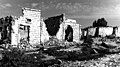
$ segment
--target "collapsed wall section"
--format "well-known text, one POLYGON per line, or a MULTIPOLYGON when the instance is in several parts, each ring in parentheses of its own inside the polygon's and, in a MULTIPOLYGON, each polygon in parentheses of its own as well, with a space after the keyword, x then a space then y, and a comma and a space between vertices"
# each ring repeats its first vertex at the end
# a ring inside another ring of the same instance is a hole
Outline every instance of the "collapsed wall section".
POLYGON ((15 19, 14 23, 12 25, 13 32, 11 34, 11 45, 17 47, 18 43, 18 26, 19 20, 15 19))
POLYGON ((95 36, 96 31, 96 27, 92 28, 88 28, 88 35, 95 36))
POLYGON ((47 31, 46 25, 45 24, 42 18, 41 23, 41 35, 40 33, 41 39, 41 43, 44 43, 48 41, 50 36, 49 35, 47 31))
POLYGON ((113 30, 115 30, 115 33, 116 37, 120 37, 120 27, 117 27, 113 30))
POLYGON ((60 26, 59 30, 56 35, 57 39, 61 41, 63 41, 63 40, 64 33, 63 35, 64 31, 63 27, 64 29, 64 24, 62 24, 64 23, 60 24, 60 26))

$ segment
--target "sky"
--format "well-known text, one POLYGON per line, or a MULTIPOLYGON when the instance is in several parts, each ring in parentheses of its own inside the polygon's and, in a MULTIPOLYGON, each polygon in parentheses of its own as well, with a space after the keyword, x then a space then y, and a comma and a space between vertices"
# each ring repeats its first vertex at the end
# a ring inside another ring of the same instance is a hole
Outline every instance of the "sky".
POLYGON ((89 26, 91 26, 94 20, 96 20, 100 18, 105 18, 108 23, 109 26, 120 26, 120 0, 0 0, 0 17, 4 17, 9 15, 18 16, 16 17, 22 16, 22 12, 21 8, 25 7, 35 9, 37 9, 41 10, 41 14, 42 14, 41 16, 46 18, 49 17, 57 15, 64 13, 65 13, 66 18, 74 19, 80 24, 84 27, 89 26))

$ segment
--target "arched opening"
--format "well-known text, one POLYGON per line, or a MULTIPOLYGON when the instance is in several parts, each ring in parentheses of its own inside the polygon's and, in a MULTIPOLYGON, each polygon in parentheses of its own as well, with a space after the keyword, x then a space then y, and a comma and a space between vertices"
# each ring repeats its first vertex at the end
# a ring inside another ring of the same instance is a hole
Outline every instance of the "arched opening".
POLYGON ((69 25, 68 25, 66 30, 65 31, 65 41, 72 42, 73 40, 73 28, 69 25))

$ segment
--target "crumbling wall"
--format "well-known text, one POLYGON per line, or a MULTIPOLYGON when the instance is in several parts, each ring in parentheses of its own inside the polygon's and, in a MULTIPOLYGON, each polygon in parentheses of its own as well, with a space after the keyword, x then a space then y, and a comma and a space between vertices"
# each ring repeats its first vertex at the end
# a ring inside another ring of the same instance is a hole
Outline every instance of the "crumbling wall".
POLYGON ((79 27, 80 27, 79 24, 74 24, 73 29, 73 41, 78 42, 79 42, 80 37, 79 33, 80 34, 79 30, 80 32, 79 27))
POLYGON ((40 37, 41 35, 41 42, 43 43, 48 41, 49 39, 49 34, 48 34, 46 26, 42 18, 41 25, 41 32, 40 37))
POLYGON ((95 36, 96 28, 96 27, 92 28, 88 28, 88 34, 87 35, 95 36))
POLYGON ((82 34, 81 25, 79 25, 79 37, 81 40, 82 34))
POLYGON ((16 47, 17 46, 19 46, 17 45, 21 43, 20 40, 24 38, 25 39, 27 39, 27 34, 29 33, 24 30, 24 24, 25 25, 29 26, 30 25, 26 23, 26 18, 22 16, 20 16, 20 18, 15 19, 14 24, 12 26, 13 30, 12 35, 12 45, 16 47), (23 25, 23 26, 19 26, 22 25, 23 25))
POLYGON ((59 30, 56 35, 57 39, 61 41, 63 40, 63 36, 64 30, 63 32, 64 25, 62 24, 60 24, 60 26, 59 30))
POLYGON ((82 30, 82 37, 87 36, 87 31, 86 30, 82 30))
MULTIPOLYGON (((40 29, 41 15, 41 11, 39 10, 32 9, 26 8, 24 10, 23 8, 23 13, 24 15, 23 16, 27 19, 31 20, 30 23, 30 44, 35 44, 33 45, 37 44, 40 44, 40 29)), ((29 22, 28 21, 28 23, 29 23, 29 22)))
POLYGON ((15 20, 12 26, 13 32, 11 34, 11 45, 17 47, 18 43, 18 26, 19 20, 15 19, 15 20))
POLYGON ((120 27, 116 27, 115 32, 116 37, 120 37, 120 27))
POLYGON ((26 37, 29 39, 29 43, 32 45, 36 45, 40 44, 40 32, 41 34, 40 29, 41 15, 41 11, 33 9, 25 8, 23 8, 23 16, 21 16, 17 19, 15 21, 15 25, 12 26, 14 31, 14 33, 12 33, 12 42, 13 46, 14 44, 18 45, 18 42, 19 44, 22 36, 23 38, 25 34, 29 37, 26 37), (21 30, 19 29, 21 24, 29 27, 29 32, 28 30, 26 34, 26 31, 21 30))
POLYGON ((63 39, 65 39, 65 31, 68 25, 70 25, 73 29, 73 41, 78 42, 79 42, 80 38, 80 34, 79 30, 80 32, 79 28, 80 28, 79 24, 75 23, 77 22, 72 22, 72 19, 71 21, 67 21, 67 19, 64 23, 64 34, 63 39))
POLYGON ((99 35, 103 37, 110 35, 112 35, 113 31, 113 27, 99 27, 99 35))
POLYGON ((26 38, 27 39, 29 33, 26 25, 20 25, 19 29, 19 33, 21 36, 20 37, 22 38, 26 38))
POLYGON ((67 25, 67 28, 65 30, 65 41, 72 42, 73 42, 73 28, 69 25, 67 25))

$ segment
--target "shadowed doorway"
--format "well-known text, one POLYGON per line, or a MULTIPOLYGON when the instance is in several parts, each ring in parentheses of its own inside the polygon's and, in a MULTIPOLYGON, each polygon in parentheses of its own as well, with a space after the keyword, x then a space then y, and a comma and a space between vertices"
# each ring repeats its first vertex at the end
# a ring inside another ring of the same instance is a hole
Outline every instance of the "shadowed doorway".
POLYGON ((66 30, 65 31, 65 41, 72 42, 73 42, 73 28, 69 25, 68 25, 66 30))

